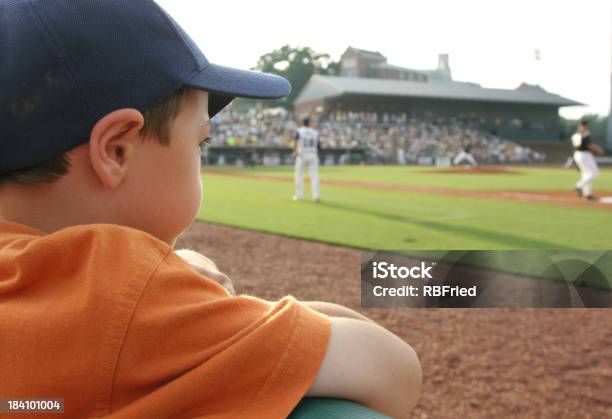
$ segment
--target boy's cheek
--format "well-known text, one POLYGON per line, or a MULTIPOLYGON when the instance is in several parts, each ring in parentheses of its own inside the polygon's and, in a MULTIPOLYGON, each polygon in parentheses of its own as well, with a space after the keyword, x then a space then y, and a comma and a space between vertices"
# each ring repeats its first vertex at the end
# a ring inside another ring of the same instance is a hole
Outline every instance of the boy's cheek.
POLYGON ((198 175, 197 179, 197 183, 198 187, 197 186, 197 191, 198 211, 199 209, 204 197, 204 182, 202 178, 201 172, 199 172, 198 175))
POLYGON ((201 182, 200 184, 195 197, 194 198, 195 213, 194 216, 195 217, 199 211, 201 207, 203 199, 203 188, 201 182))
POLYGON ((182 205, 176 207, 177 213, 183 214, 182 218, 190 225, 196 218, 200 209, 203 196, 203 188, 201 180, 199 178, 190 184, 185 184, 183 189, 185 194, 181 199, 182 205))

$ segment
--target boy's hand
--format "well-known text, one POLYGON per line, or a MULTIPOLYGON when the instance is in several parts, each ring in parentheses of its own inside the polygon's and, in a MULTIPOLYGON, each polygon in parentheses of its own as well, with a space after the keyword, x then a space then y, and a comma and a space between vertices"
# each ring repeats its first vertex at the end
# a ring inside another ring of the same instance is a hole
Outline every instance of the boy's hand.
POLYGON ((193 267, 197 272, 218 283, 222 286, 232 295, 236 295, 236 293, 232 282, 230 278, 221 272, 219 270, 213 261, 197 252, 187 249, 181 249, 174 252, 193 267))

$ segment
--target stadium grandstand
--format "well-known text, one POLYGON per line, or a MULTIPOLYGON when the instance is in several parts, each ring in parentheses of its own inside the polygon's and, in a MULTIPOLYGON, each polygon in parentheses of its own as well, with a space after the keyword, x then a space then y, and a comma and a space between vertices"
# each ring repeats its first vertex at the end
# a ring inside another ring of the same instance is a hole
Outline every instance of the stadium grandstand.
POLYGON ((563 134, 559 117, 559 108, 567 106, 582 106, 582 103, 548 92, 539 86, 524 83, 515 89, 500 89, 484 88, 476 83, 453 81, 448 54, 440 54, 438 68, 434 70, 414 70, 387 64, 387 58, 378 52, 371 52, 349 47, 341 57, 341 76, 313 75, 296 98, 294 111, 297 115, 317 113, 328 115, 338 111, 355 112, 374 112, 380 115, 406 113, 409 117, 422 118, 434 118, 438 117, 467 118, 478 121, 480 129, 510 140, 557 140, 563 134))
MULTIPOLYGON (((320 131, 322 147, 321 153, 322 163, 327 165, 357 163, 448 165, 467 143, 472 147, 472 154, 480 163, 497 164, 520 164, 542 162, 546 156, 527 147, 479 130, 477 122, 469 119, 449 118, 421 119, 409 118, 404 114, 384 114, 381 118, 374 112, 337 112, 326 117, 320 116, 317 121, 317 127, 320 131)), ((289 164, 293 163, 292 146, 293 134, 298 127, 293 114, 281 108, 243 111, 231 108, 213 119, 212 132, 212 145, 206 158, 209 164, 247 165, 256 164, 270 165, 289 164)))
POLYGON ((445 164, 468 143, 473 150, 474 157, 481 163, 492 164, 528 163, 565 160, 570 151, 567 141, 569 135, 560 124, 559 109, 565 106, 579 106, 584 104, 546 91, 540 86, 523 83, 516 89, 488 89, 474 83, 453 80, 448 54, 439 54, 438 68, 431 70, 417 70, 389 64, 386 57, 380 53, 349 47, 341 57, 341 72, 339 76, 313 75, 297 97, 292 113, 281 108, 243 111, 232 107, 214 120, 214 143, 207 158, 210 164, 292 164, 291 144, 297 121, 306 116, 312 117, 320 130, 323 150, 322 161, 327 164, 359 163, 422 164, 445 164))

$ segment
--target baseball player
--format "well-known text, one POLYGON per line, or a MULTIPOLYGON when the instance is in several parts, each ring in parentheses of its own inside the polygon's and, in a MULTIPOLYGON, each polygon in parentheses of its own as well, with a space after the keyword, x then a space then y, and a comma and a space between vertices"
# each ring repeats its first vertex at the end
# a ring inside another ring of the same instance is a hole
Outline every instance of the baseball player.
POLYGON ((467 161, 470 165, 474 167, 478 165, 475 159, 471 153, 472 146, 469 144, 467 144, 463 146, 461 150, 454 159, 453 161, 453 165, 457 165, 463 162, 463 161, 467 161))
POLYGON ((599 174, 599 170, 596 162, 593 156, 593 153, 604 155, 604 150, 596 144, 592 143, 590 137, 590 133, 587 121, 581 121, 578 125, 576 133, 572 135, 571 140, 574 150, 574 160, 580 171, 581 175, 580 179, 576 184, 575 189, 578 195, 590 200, 594 199, 592 193, 592 184, 594 180, 599 174))
POLYGON ((294 136, 294 151, 296 156, 295 163, 295 194, 293 198, 296 202, 303 199, 303 180, 305 171, 308 169, 311 182, 312 197, 315 202, 318 202, 320 198, 318 169, 319 167, 319 160, 318 153, 320 148, 319 135, 318 131, 310 126, 310 118, 304 118, 302 127, 298 128, 294 136))

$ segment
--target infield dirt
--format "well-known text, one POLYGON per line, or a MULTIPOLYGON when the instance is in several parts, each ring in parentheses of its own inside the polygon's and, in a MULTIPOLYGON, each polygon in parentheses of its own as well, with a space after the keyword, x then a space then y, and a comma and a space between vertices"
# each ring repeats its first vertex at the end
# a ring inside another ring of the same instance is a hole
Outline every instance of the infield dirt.
MULTIPOLYGON (((575 191, 544 190, 473 190, 452 188, 430 187, 361 181, 330 179, 323 179, 320 184, 327 185, 368 189, 394 191, 410 193, 421 193, 437 195, 478 198, 506 200, 530 203, 541 203, 555 205, 564 205, 591 208, 596 208, 612 210, 612 205, 596 200, 586 200, 581 197, 577 197, 575 191)), ((285 182, 294 182, 293 178, 288 176, 262 175, 228 171, 209 171, 206 176, 225 176, 285 182)), ((466 170, 467 173, 476 174, 491 174, 484 169, 466 170)), ((612 192, 601 192, 602 195, 612 195, 612 192)), ((500 167, 495 173, 505 173, 500 167)), ((439 173, 451 173, 447 170, 439 173)), ((453 169, 460 171, 465 169, 453 169)))

